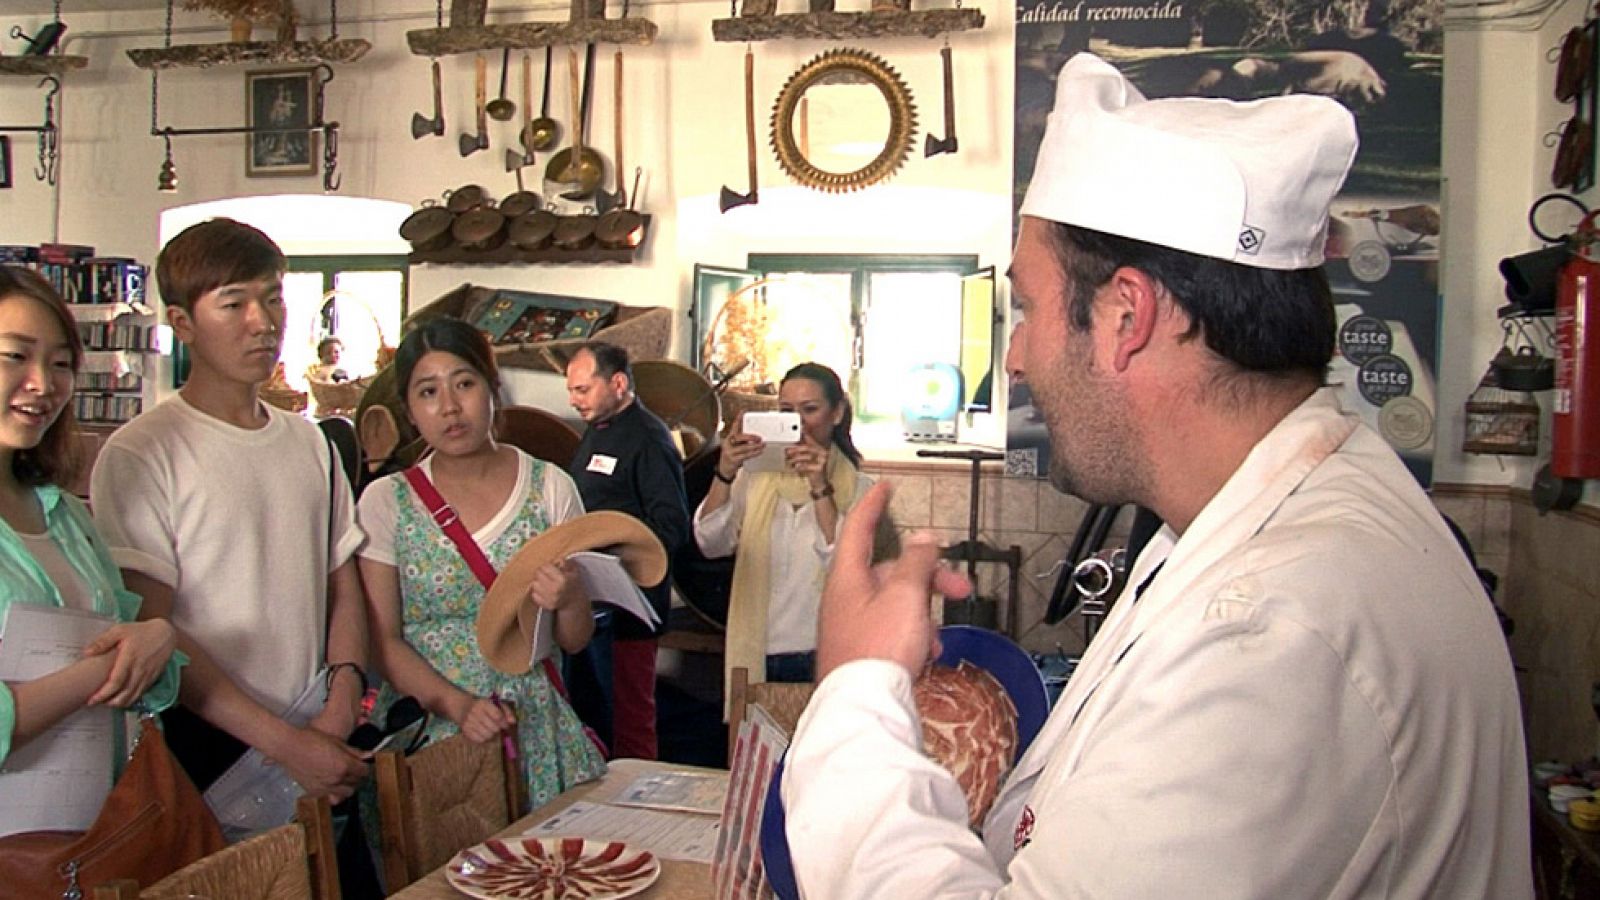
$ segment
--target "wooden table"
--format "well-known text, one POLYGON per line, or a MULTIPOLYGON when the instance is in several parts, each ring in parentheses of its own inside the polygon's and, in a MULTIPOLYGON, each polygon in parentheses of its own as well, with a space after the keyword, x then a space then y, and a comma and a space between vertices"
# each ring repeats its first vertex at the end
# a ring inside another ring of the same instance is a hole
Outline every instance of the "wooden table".
MULTIPOLYGON (((604 801, 615 797, 641 775, 672 771, 714 773, 719 771, 684 765, 632 759, 610 761, 607 774, 603 778, 568 790, 499 833, 497 837, 518 835, 581 800, 604 801)), ((698 900, 712 895, 710 865, 685 861, 660 859, 661 875, 651 887, 635 896, 645 900, 698 900)), ((449 885, 442 866, 392 896, 390 900, 459 900, 465 896, 449 885)))

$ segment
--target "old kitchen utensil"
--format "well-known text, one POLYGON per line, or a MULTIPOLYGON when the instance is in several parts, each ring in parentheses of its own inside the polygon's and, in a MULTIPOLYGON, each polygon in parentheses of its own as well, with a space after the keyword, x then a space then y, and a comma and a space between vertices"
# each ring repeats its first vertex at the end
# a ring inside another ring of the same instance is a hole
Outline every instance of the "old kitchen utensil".
POLYGON ((604 164, 597 152, 582 143, 587 117, 595 46, 591 44, 586 47, 585 73, 580 98, 577 57, 575 51, 569 51, 569 63, 572 107, 576 119, 572 126, 573 134, 572 145, 551 158, 544 174, 547 180, 572 187, 560 195, 565 199, 580 200, 590 196, 603 180, 604 164))
POLYGON ((748 177, 749 192, 741 195, 724 185, 721 190, 719 208, 724 213, 735 207, 759 203, 757 184, 757 160, 753 88, 754 57, 753 50, 747 48, 744 71, 745 81, 745 100, 747 143, 748 177))
POLYGON ((533 210, 513 219, 509 227, 509 241, 520 250, 540 250, 550 243, 559 220, 553 203, 545 208, 533 210))
POLYGON ((581 214, 561 216, 555 230, 554 239, 555 243, 562 248, 571 250, 580 249, 592 241, 598 221, 598 218, 593 207, 585 207, 581 214))
POLYGON ((441 136, 445 133, 445 123, 442 110, 442 96, 441 73, 439 61, 435 57, 431 66, 433 105, 433 118, 426 118, 420 113, 414 113, 411 125, 411 131, 413 139, 420 139, 428 135, 441 136))
POLYGON ((636 166, 632 188, 627 195, 628 203, 626 207, 614 208, 600 217, 595 229, 595 237, 597 242, 609 248, 631 248, 638 245, 643 236, 644 224, 643 216, 635 210, 639 179, 642 173, 642 168, 636 166))
POLYGON ((552 47, 547 45, 540 116, 524 126, 521 138, 523 146, 531 153, 547 151, 556 145, 559 135, 559 125, 549 114, 550 85, 552 72, 552 47))
POLYGON ((451 234, 455 241, 462 249, 480 251, 494 249, 504 243, 506 236, 506 217, 496 208, 486 205, 458 215, 451 227, 451 234))
POLYGON ((477 133, 475 135, 461 134, 459 138, 459 149, 461 157, 466 157, 489 147, 487 128, 486 101, 486 83, 487 73, 485 60, 480 54, 475 61, 475 100, 477 133))
POLYGON ((958 150, 953 93, 953 77, 952 50, 947 44, 941 50, 943 69, 944 107, 944 138, 935 138, 931 132, 925 135, 925 158, 944 153, 953 153, 958 150))
POLYGON ((498 208, 508 220, 515 219, 527 213, 540 208, 542 204, 539 195, 531 191, 521 190, 504 198, 499 204, 498 208))
POLYGON ((413 251, 426 252, 445 248, 451 243, 451 228, 455 218, 455 214, 432 199, 427 199, 403 221, 399 229, 400 236, 411 244, 413 251))
POLYGON ((484 188, 476 184, 468 184, 452 189, 446 189, 443 193, 446 207, 453 213, 462 213, 486 204, 491 200, 488 193, 484 188))
POLYGON ((509 121, 514 117, 517 105, 506 97, 509 60, 509 47, 503 48, 502 65, 499 96, 494 100, 489 102, 486 107, 487 115, 497 121, 509 121))
POLYGON ((505 153, 506 171, 517 173, 519 191, 523 189, 520 168, 534 164, 535 160, 534 152, 527 145, 526 139, 531 119, 531 59, 525 52, 521 57, 522 71, 522 105, 523 123, 520 133, 522 137, 524 149, 522 153, 508 148, 505 153))
POLYGON ((623 55, 620 48, 614 53, 614 154, 613 165, 615 190, 609 193, 602 190, 596 192, 596 208, 603 214, 624 207, 625 199, 621 185, 624 170, 623 159, 623 55))

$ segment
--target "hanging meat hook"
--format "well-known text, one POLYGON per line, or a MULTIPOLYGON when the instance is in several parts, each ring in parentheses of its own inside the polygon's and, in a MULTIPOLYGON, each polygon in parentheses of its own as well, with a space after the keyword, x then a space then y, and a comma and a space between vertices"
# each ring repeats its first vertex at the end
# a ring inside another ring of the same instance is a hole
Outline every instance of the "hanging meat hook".
POLYGON ((49 87, 45 97, 45 112, 44 123, 39 130, 38 143, 38 163, 35 170, 35 178, 55 187, 58 180, 59 131, 55 118, 55 100, 61 89, 61 81, 53 76, 45 76, 39 83, 40 87, 49 87))

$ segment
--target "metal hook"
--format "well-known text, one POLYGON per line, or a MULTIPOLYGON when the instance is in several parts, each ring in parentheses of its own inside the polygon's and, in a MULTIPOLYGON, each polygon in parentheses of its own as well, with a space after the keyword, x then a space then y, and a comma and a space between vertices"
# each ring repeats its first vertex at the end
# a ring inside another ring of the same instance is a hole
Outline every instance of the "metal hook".
POLYGON ((58 128, 55 121, 55 99, 61 90, 61 81, 53 76, 45 76, 39 83, 39 87, 49 87, 45 99, 45 113, 44 122, 39 131, 38 142, 38 160, 34 174, 36 179, 52 186, 56 186, 58 179, 57 163, 59 154, 58 128))
POLYGON ((326 193, 338 192, 342 179, 337 173, 338 141, 338 123, 330 123, 324 126, 324 165, 323 188, 326 193))

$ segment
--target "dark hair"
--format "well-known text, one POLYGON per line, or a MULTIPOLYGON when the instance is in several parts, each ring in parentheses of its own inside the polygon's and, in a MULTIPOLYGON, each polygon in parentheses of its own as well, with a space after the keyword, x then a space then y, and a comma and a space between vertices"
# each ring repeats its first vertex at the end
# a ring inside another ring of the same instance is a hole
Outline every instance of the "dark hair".
POLYGON ((634 375, 629 354, 625 348, 603 341, 589 341, 581 344, 574 350, 573 357, 580 352, 589 352, 595 360, 595 374, 603 379, 608 379, 619 372, 624 374, 630 389, 634 387, 634 375))
MULTIPOLYGON (((35 447, 16 451, 12 456, 12 474, 21 484, 35 486, 49 483, 67 484, 77 475, 81 463, 75 418, 75 399, 70 396, 64 401, 61 411, 35 447)), ((75 375, 82 363, 83 348, 74 318, 57 291, 42 277, 30 269, 0 264, 0 303, 21 297, 37 300, 52 314, 64 333, 70 352, 72 369, 75 375)))
POLYGON ((1336 321, 1329 284, 1322 268, 1279 270, 1257 268, 1056 222, 1046 222, 1055 254, 1070 287, 1069 320, 1077 331, 1089 328, 1094 293, 1122 266, 1137 269, 1163 285, 1192 322, 1186 338, 1203 337, 1208 348, 1246 373, 1275 380, 1307 381, 1321 386, 1335 347, 1336 321))
POLYGON ((475 327, 460 319, 437 317, 419 324, 404 337, 395 353, 394 362, 397 392, 402 408, 409 407, 409 386, 416 365, 429 351, 440 351, 452 354, 464 360, 481 376, 486 380, 493 396, 498 398, 501 386, 500 376, 493 352, 486 336, 475 327))
POLYGON ((328 336, 318 342, 316 349, 319 358, 327 347, 334 345, 343 346, 343 341, 339 338, 335 336, 328 336))
POLYGON ((256 228, 228 218, 214 218, 186 228, 165 245, 157 258, 156 277, 163 302, 191 312, 194 303, 207 292, 223 286, 281 275, 286 269, 286 259, 282 251, 272 239, 256 228))
POLYGON ((809 380, 819 385, 830 407, 843 407, 843 415, 839 423, 833 427, 831 435, 833 443, 838 446, 845 457, 857 468, 861 467, 863 460, 862 455, 852 442, 851 431, 853 416, 852 405, 837 374, 828 366, 814 362, 805 362, 792 367, 781 379, 780 385, 795 379, 809 380))

